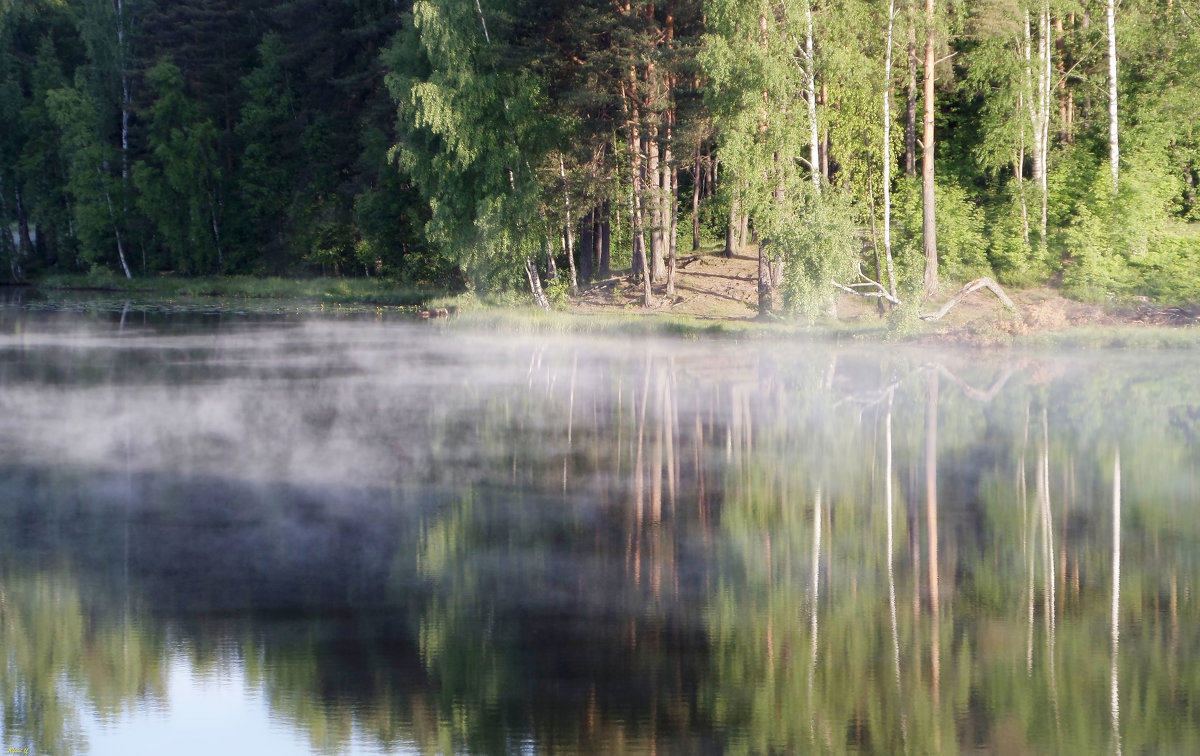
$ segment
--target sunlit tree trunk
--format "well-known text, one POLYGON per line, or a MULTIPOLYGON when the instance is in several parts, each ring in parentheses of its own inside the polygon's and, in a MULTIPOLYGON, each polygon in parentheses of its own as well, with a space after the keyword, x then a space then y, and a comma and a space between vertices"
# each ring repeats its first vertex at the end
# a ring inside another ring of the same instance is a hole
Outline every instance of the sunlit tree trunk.
POLYGON ((697 138, 694 156, 693 189, 691 222, 692 220, 692 251, 698 251, 701 245, 700 240, 700 230, 699 207, 701 192, 701 187, 705 173, 701 163, 701 139, 697 138))
MULTIPOLYGON (((639 112, 636 103, 632 102, 633 91, 631 91, 631 112, 629 144, 631 165, 633 210, 632 216, 633 250, 635 264, 639 266, 642 279, 643 297, 643 305, 648 308, 653 306, 652 282, 649 256, 646 249, 644 226, 644 214, 643 201, 645 193, 646 171, 643 164, 638 122, 639 112)), ((631 84, 636 81, 636 72, 631 67, 630 74, 631 84)))
POLYGON ((889 0, 885 53, 885 63, 883 97, 883 156, 882 160, 883 166, 882 190, 883 194, 883 240, 889 289, 890 293, 894 299, 897 293, 892 253, 891 234, 891 131, 892 123, 891 108, 893 24, 895 13, 895 0, 889 0))
POLYGON ((1047 167, 1049 124, 1049 107, 1052 84, 1050 77, 1050 49, 1049 38, 1050 29, 1048 4, 1044 2, 1039 15, 1037 53, 1037 75, 1033 74, 1033 59, 1032 26, 1028 12, 1026 12, 1023 51, 1026 67, 1022 98, 1027 100, 1033 143, 1033 179, 1037 184, 1042 204, 1040 225, 1041 243, 1045 245, 1047 234, 1048 202, 1047 191, 1047 167))
POLYGON ((670 187, 669 196, 671 200, 669 208, 668 257, 668 264, 666 288, 666 296, 674 298, 677 267, 678 209, 678 168, 673 165, 669 173, 670 187))
POLYGON ((660 158, 659 129, 655 123, 649 127, 646 143, 647 162, 645 170, 648 188, 648 195, 645 200, 649 204, 650 224, 651 271, 653 281, 662 281, 666 274, 665 259, 663 203, 664 188, 661 183, 663 175, 660 158))
POLYGON ((569 263, 571 290, 574 295, 578 295, 578 278, 574 253, 574 227, 571 212, 570 194, 565 169, 565 165, 561 151, 559 155, 560 169, 560 176, 563 182, 565 225, 565 242, 567 258, 569 263))
POLYGON ((804 52, 806 85, 807 92, 806 101, 808 109, 810 138, 809 155, 812 182, 818 194, 821 188, 820 146, 819 124, 817 117, 817 101, 814 48, 814 24, 811 3, 807 0, 804 4, 806 31, 804 52))
POLYGON ((543 309, 549 310, 550 308, 548 300, 541 285, 540 278, 535 263, 532 258, 527 257, 525 260, 525 269, 529 285, 536 304, 543 309))
POLYGON ((1109 147, 1110 167, 1112 179, 1112 189, 1115 195, 1119 186, 1119 140, 1117 74, 1117 55, 1115 21, 1115 0, 1107 0, 1106 9, 1108 53, 1108 97, 1109 127, 1109 147))
POLYGON ((922 160, 922 204, 923 210, 922 233, 925 262, 924 285, 926 298, 935 295, 939 287, 936 230, 934 161, 935 154, 934 111, 935 83, 935 0, 926 0, 926 33, 924 87, 924 110, 922 160))
POLYGON ((738 230, 741 216, 740 211, 740 203, 735 196, 731 201, 726 237, 726 244, 723 253, 725 257, 733 257, 735 253, 739 250, 738 230))

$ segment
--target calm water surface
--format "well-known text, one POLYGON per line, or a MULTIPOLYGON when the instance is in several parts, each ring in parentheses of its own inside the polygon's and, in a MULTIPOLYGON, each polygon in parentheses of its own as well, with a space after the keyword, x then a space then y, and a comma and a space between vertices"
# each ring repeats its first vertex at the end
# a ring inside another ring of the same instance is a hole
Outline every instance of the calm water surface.
POLYGON ((1200 404, 1199 357, 1188 353, 960 353, 882 346, 507 337, 399 323, 193 315, 51 313, 0 307, 0 682, 3 746, 43 754, 396 753, 1197 752, 1200 748, 1200 404))

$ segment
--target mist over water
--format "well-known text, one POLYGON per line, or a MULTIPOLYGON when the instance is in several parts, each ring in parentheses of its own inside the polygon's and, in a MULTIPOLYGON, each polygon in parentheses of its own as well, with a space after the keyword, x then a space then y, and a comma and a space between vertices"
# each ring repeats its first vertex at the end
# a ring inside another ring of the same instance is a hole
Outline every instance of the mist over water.
POLYGON ((1195 593, 1200 571, 1200 390, 1198 357, 1185 353, 951 352, 877 345, 504 336, 420 324, 208 314, 51 313, 0 307, 0 690, 4 694, 3 745, 43 753, 162 753, 165 741, 193 748, 280 753, 743 752, 1188 752, 1200 748, 1200 618, 1195 593))

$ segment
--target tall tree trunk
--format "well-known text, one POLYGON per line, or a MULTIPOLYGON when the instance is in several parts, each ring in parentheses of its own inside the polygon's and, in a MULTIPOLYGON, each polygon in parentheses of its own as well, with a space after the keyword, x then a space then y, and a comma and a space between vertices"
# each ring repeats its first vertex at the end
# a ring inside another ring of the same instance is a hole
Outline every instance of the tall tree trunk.
POLYGON ((701 164, 701 140, 697 137, 694 160, 692 210, 691 216, 692 224, 692 250, 697 252, 700 248, 700 233, 699 204, 701 193, 701 186, 704 176, 704 171, 701 164))
POLYGON ((574 254, 574 227, 571 213, 570 196, 563 157, 560 151, 559 155, 560 169, 560 176, 563 182, 565 225, 565 239, 566 253, 569 264, 571 290, 573 295, 579 295, 578 278, 574 254))
POLYGON ((819 124, 817 119, 815 63, 814 50, 814 24, 810 0, 806 0, 804 6, 806 25, 805 47, 804 51, 806 64, 805 69, 810 136, 810 153, 809 157, 812 181, 817 192, 820 192, 821 180, 819 124))
POLYGON ((758 247, 758 313, 761 318, 770 314, 774 308, 774 290, 770 262, 766 254, 766 245, 760 240, 758 247))
POLYGON ((892 161, 890 145, 892 121, 891 108, 893 23, 895 12, 895 0, 889 0, 885 53, 885 65, 883 95, 883 138, 882 151, 883 239, 889 293, 896 299, 896 287, 891 240, 891 173, 892 161))
POLYGON ((128 194, 128 183, 130 172, 129 153, 130 116, 133 106, 128 61, 125 18, 124 11, 124 0, 114 0, 117 40, 117 64, 122 96, 121 113, 122 188, 124 194, 128 194))
POLYGON ((650 240, 652 281, 657 282, 665 278, 664 229, 664 221, 662 211, 663 188, 661 184, 660 149, 658 138, 659 131, 657 125, 651 125, 646 139, 647 157, 645 172, 647 180, 645 201, 649 205, 650 223, 650 240))
POLYGON ((28 213, 19 184, 15 184, 14 189, 14 198, 16 207, 18 238, 17 251, 18 260, 22 260, 30 256, 33 250, 28 213))
MULTIPOLYGON (((104 193, 111 223, 112 223, 115 237, 120 265, 127 279, 132 279, 132 275, 128 265, 124 247, 124 242, 108 188, 104 186, 104 193)), ((101 182, 104 183, 105 179, 103 172, 97 167, 101 174, 101 182)))
POLYGON ((672 137, 669 113, 668 124, 660 164, 660 176, 659 211, 662 227, 661 235, 662 253, 664 265, 663 278, 667 276, 667 269, 671 250, 674 246, 674 209, 677 199, 675 195, 672 177, 674 157, 670 147, 670 141, 672 137))
POLYGON ((1065 40, 1064 21, 1061 15, 1054 18, 1055 46, 1057 54, 1057 61, 1055 72, 1059 118, 1058 139, 1061 144, 1069 143, 1069 115, 1065 40))
POLYGON ((1026 196, 1025 192, 1023 172, 1025 149, 1023 132, 1022 132, 1020 148, 1014 159, 1014 175, 1017 182, 1021 213, 1023 241, 1026 248, 1030 247, 1030 229, 1026 196))
POLYGON ((714 156, 712 146, 704 145, 704 155, 706 159, 704 162, 708 168, 708 178, 704 183, 704 199, 712 199, 716 191, 716 167, 720 161, 718 157, 714 156))
POLYGON ((1108 53, 1108 91, 1109 131, 1109 154, 1111 166, 1112 188, 1114 195, 1118 191, 1119 183, 1119 136, 1118 113, 1117 64, 1117 54, 1115 20, 1115 0, 1107 0, 1106 9, 1108 53))
MULTIPOLYGON (((1064 45, 1062 69, 1063 83, 1067 105, 1065 119, 1065 139, 1067 144, 1074 144, 1075 105, 1074 96, 1074 91, 1070 84, 1067 74, 1069 67, 1066 61, 1065 43, 1064 45)), ((1070 32, 1073 36, 1076 25, 1076 18, 1074 13, 1069 13, 1068 18, 1070 32)))
POLYGON ((552 282, 557 280, 558 274, 555 258, 555 244, 551 241, 550 232, 551 225, 547 219, 544 206, 539 206, 539 214, 543 229, 545 229, 543 240, 543 251, 546 258, 547 270, 547 280, 552 282))
MULTIPOLYGON (((644 230, 644 201, 646 178, 646 170, 642 160, 641 141, 639 134, 639 110, 635 102, 632 106, 629 141, 632 179, 633 183, 632 233, 633 237, 635 269, 640 267, 643 291, 643 305, 648 308, 653 306, 653 301, 650 262, 647 252, 644 230)), ((630 77, 631 83, 636 81, 636 74, 631 67, 630 77)))
POLYGON ((926 297, 932 297, 939 289, 936 232, 934 158, 935 154, 934 111, 935 83, 935 0, 926 0, 926 33, 924 87, 924 111, 922 165, 923 249, 926 259, 924 283, 926 297))
POLYGON ((593 256, 595 248, 594 236, 595 220, 595 207, 582 218, 580 225, 579 254, 580 278, 586 283, 592 280, 594 268, 594 260, 593 256))
MULTIPOLYGON (((831 147, 830 130, 828 123, 824 127, 820 145, 820 157, 821 173, 824 185, 828 185, 830 181, 830 165, 831 161, 830 154, 831 147)), ((824 112, 829 113, 828 87, 826 83, 822 81, 820 89, 820 98, 819 102, 822 107, 824 112)))
POLYGON ((550 310, 550 305, 542 287, 538 272, 535 264, 532 258, 526 256, 525 261, 525 269, 529 285, 536 304, 543 309, 550 310))
POLYGON ((675 294, 675 284, 677 269, 678 207, 678 167, 672 167, 669 176, 671 186, 669 194, 671 201, 669 216, 668 253, 666 292, 667 297, 673 298, 675 294))
POLYGON ((1048 225, 1048 156, 1052 94, 1053 89, 1051 56, 1052 52, 1050 9, 1048 0, 1043 0, 1042 19, 1040 23, 1042 34, 1042 40, 1039 45, 1042 51, 1040 76, 1044 82, 1041 92, 1041 158, 1042 170, 1040 187, 1041 191, 1041 214, 1042 250, 1046 248, 1048 225))
POLYGON ((905 139, 905 173, 907 177, 912 178, 916 177, 916 123, 918 58, 916 50, 916 30, 914 0, 908 0, 907 16, 908 20, 908 27, 907 31, 908 39, 907 49, 908 57, 908 67, 906 85, 905 139))
POLYGON ((599 223, 599 232, 596 236, 596 242, 598 246, 597 253, 599 275, 603 280, 611 277, 611 203, 608 199, 601 204, 601 211, 599 223))
POLYGON ((723 253, 725 257, 733 257, 738 250, 738 229, 740 221, 740 205, 736 197, 731 202, 726 237, 726 245, 723 253))
POLYGON ((1044 0, 1039 16, 1039 36, 1037 48, 1037 76, 1033 74, 1032 62, 1033 50, 1031 24, 1028 10, 1025 16, 1023 54, 1025 61, 1025 82, 1022 89, 1021 99, 1027 99, 1033 143, 1032 148, 1032 178, 1038 188, 1041 202, 1040 225, 1040 246, 1044 251, 1047 239, 1048 201, 1048 154, 1050 105, 1052 84, 1050 76, 1050 29, 1048 4, 1044 0))

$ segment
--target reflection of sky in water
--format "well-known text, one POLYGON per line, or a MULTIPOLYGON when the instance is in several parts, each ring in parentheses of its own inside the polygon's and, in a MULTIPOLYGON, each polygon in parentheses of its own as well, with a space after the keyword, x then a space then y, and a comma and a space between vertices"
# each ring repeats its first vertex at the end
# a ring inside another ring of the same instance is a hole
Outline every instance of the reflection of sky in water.
MULTIPOLYGON (((199 673, 185 654, 172 653, 167 661, 168 691, 166 705, 138 706, 131 711, 109 719, 98 719, 93 712, 84 712, 82 724, 90 755, 99 756, 211 756, 215 754, 251 754, 264 756, 321 753, 304 736, 304 731, 272 713, 263 690, 247 682, 244 665, 236 661, 225 662, 199 673)), ((419 749, 401 746, 388 750, 367 742, 361 733, 355 733, 351 741, 332 752, 345 756, 364 754, 405 754, 420 753, 419 749)))

